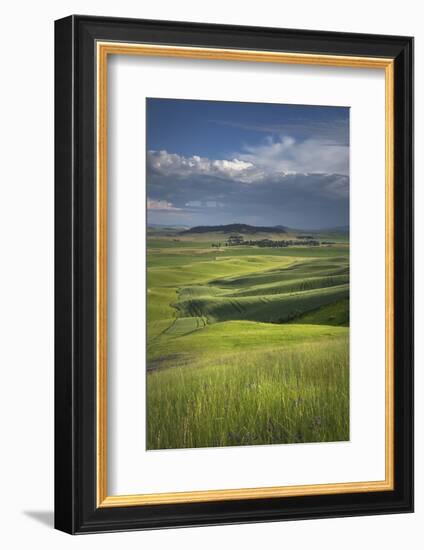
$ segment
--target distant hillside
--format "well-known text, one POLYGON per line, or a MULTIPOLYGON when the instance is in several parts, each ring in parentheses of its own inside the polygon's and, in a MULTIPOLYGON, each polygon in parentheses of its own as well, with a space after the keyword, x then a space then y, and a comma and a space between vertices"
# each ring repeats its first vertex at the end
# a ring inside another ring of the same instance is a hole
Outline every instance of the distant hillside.
POLYGON ((280 225, 272 227, 258 226, 254 226, 246 224, 230 224, 226 225, 206 226, 197 226, 181 232, 183 234, 198 234, 222 232, 223 233, 242 233, 246 234, 267 233, 279 233, 283 234, 288 232, 288 228, 280 225))

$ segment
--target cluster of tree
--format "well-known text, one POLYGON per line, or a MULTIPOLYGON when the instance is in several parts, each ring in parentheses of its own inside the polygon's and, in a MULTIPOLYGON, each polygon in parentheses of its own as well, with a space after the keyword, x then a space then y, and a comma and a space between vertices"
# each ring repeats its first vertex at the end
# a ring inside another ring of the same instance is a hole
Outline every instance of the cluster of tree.
POLYGON ((320 241, 313 239, 306 240, 304 239, 299 241, 293 240, 280 240, 264 239, 259 240, 246 240, 239 244, 250 246, 252 246, 278 248, 293 246, 320 246, 320 241))
POLYGON ((245 244, 244 237, 240 235, 230 235, 227 241, 229 246, 233 245, 236 245, 245 244))
MULTIPOLYGON (((280 248, 292 246, 319 246, 320 242, 315 239, 289 240, 274 240, 270 239, 250 240, 246 240, 241 236, 230 236, 228 240, 224 244, 224 246, 238 246, 242 245, 247 246, 268 247, 275 248, 280 248)), ((217 243, 212 243, 212 247, 216 248, 220 248, 222 245, 221 241, 217 243)))

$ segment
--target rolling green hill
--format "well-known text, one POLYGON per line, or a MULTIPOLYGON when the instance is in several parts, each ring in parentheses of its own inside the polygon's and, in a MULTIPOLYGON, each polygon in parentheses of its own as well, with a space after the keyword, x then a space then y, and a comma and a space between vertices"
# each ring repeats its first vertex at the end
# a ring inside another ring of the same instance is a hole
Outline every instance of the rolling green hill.
POLYGON ((211 446, 347 440, 349 436, 349 345, 349 249, 345 241, 328 246, 293 246, 285 248, 261 248, 243 245, 216 249, 211 247, 216 232, 167 236, 158 230, 148 236, 147 343, 147 449, 155 449, 211 446))
POLYGON ((312 290, 307 290, 289 293, 277 294, 270 294, 236 297, 226 296, 189 299, 179 301, 173 304, 180 316, 204 317, 210 322, 216 322, 241 319, 271 323, 286 322, 306 312, 329 304, 347 297, 348 293, 348 284, 316 288, 312 290))

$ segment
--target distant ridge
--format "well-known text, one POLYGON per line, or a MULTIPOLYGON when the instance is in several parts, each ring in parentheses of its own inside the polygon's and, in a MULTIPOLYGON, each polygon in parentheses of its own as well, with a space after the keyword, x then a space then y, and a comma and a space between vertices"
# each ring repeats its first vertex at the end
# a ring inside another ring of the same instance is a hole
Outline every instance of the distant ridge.
POLYGON ((280 225, 271 227, 259 226, 254 226, 246 224, 229 224, 227 225, 205 226, 197 226, 181 232, 184 234, 194 234, 214 232, 231 233, 243 233, 247 234, 262 233, 287 233, 289 229, 284 226, 280 225))

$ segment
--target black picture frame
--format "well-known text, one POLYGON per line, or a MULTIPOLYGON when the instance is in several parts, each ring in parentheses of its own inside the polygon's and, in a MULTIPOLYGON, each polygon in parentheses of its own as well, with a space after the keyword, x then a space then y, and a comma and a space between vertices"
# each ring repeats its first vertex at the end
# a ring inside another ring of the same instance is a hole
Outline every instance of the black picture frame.
POLYGON ((409 37, 360 34, 127 19, 73 15, 55 22, 55 528, 72 534, 160 528, 396 513, 413 511, 413 39, 409 37), (394 490, 385 491, 191 503, 99 508, 96 503, 96 175, 95 43, 100 40, 175 45, 278 51, 343 56, 379 57, 394 59, 394 312, 394 490))

